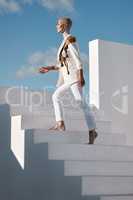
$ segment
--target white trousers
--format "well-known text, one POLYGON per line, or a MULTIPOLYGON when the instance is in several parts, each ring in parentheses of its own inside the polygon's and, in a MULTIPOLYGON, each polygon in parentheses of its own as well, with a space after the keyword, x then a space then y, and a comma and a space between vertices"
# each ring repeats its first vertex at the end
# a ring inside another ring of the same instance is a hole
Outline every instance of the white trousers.
POLYGON ((96 128, 96 124, 94 116, 88 104, 83 99, 82 88, 80 87, 79 86, 78 82, 76 82, 71 84, 69 83, 65 83, 61 85, 61 86, 56 89, 52 96, 52 99, 54 107, 56 121, 60 121, 63 120, 63 112, 61 102, 61 97, 64 96, 65 92, 69 90, 69 88, 72 92, 76 101, 80 107, 81 108, 82 108, 85 118, 87 125, 89 130, 96 128))

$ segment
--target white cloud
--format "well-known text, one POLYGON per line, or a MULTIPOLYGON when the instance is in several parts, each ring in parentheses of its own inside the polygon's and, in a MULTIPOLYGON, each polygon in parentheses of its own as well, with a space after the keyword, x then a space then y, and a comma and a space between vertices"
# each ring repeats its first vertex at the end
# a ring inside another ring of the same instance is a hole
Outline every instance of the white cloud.
POLYGON ((17 2, 13 0, 8 1, 10 0, 0 0, 0 14, 2 14, 11 12, 12 13, 17 12, 21 10, 20 4, 17 2))
POLYGON ((35 67, 27 65, 28 66, 25 65, 21 67, 16 73, 16 78, 21 79, 26 77, 27 76, 35 75, 37 73, 37 69, 36 71, 35 67))
POLYGON ((37 3, 43 7, 44 7, 53 11, 54 10, 62 11, 66 10, 66 11, 70 12, 74 11, 74 0, 18 0, 20 1, 14 0, 0 0, 0 14, 3 15, 9 13, 16 13, 22 10, 25 5, 27 4, 32 5, 33 3, 37 3))
POLYGON ((28 63, 32 65, 41 65, 45 63, 47 65, 49 65, 53 63, 54 62, 56 62, 56 55, 57 49, 53 47, 54 48, 51 48, 44 52, 39 52, 39 51, 34 53, 34 54, 31 55, 28 59, 28 63))
POLYGON ((13 0, 0 0, 0 14, 2 15, 10 13, 16 13, 21 11, 23 7, 27 4, 30 4, 30 6, 33 2, 33 0, 19 0, 21 1, 13 0))
POLYGON ((42 6, 47 8, 51 10, 66 10, 70 12, 74 11, 74 0, 39 0, 39 1, 42 6))
POLYGON ((57 49, 55 48, 51 48, 49 49, 45 52, 41 52, 41 51, 36 52, 29 56, 29 57, 26 64, 18 69, 16 73, 16 77, 19 79, 20 79, 34 75, 38 75, 38 68, 41 66, 48 65, 52 65, 56 63, 56 55, 57 49))

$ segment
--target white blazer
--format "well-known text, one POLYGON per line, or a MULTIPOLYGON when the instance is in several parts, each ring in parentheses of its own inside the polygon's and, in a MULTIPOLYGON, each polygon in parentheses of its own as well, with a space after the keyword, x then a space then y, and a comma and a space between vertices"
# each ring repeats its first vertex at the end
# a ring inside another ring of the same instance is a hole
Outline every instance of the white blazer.
MULTIPOLYGON (((59 59, 60 52, 63 46, 65 41, 70 35, 69 33, 64 39, 61 44, 58 50, 57 55, 57 64, 56 64, 59 68, 59 75, 58 80, 56 86, 58 87, 62 85, 64 83, 70 83, 70 84, 78 81, 77 71, 80 69, 82 69, 82 65, 79 52, 79 48, 77 42, 73 43, 70 43, 68 46, 67 52, 68 56, 68 58, 66 58, 66 60, 68 64, 68 68, 70 73, 68 75, 67 70, 65 66, 61 67, 61 65, 59 59)), ((65 57, 65 51, 63 50, 62 55, 63 53, 65 57)))

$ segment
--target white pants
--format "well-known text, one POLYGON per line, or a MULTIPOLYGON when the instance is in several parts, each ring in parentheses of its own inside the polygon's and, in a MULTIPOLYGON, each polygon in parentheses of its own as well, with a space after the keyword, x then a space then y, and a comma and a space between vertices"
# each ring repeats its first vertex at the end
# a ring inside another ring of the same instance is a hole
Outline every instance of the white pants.
POLYGON ((96 124, 94 116, 90 108, 87 103, 83 100, 82 89, 83 88, 79 87, 78 82, 70 84, 71 83, 65 83, 63 84, 59 87, 56 90, 53 94, 52 97, 55 113, 55 115, 56 121, 60 121, 63 120, 63 112, 61 104, 61 99, 60 99, 68 89, 71 89, 72 92, 76 101, 78 104, 83 110, 86 122, 89 130, 96 128, 96 124))

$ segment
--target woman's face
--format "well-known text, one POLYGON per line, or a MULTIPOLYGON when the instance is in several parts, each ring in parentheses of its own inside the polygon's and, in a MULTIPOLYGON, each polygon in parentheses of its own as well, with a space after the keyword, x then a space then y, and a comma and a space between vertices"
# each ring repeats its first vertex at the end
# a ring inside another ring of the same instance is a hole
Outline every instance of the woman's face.
POLYGON ((66 29, 67 24, 65 23, 66 22, 60 19, 57 21, 56 28, 58 33, 63 33, 66 29))

